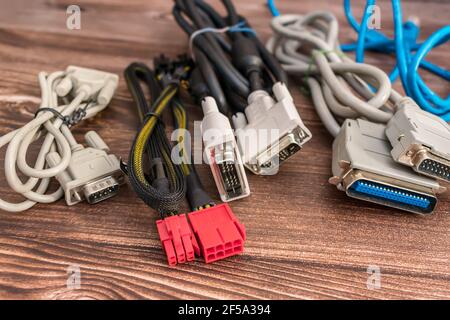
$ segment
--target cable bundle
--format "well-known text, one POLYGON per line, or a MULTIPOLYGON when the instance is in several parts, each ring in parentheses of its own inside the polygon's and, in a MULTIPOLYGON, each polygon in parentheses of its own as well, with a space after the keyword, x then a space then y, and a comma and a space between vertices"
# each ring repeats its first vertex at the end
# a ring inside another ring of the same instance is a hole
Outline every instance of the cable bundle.
POLYGON ((426 55, 434 48, 446 43, 450 38, 450 24, 434 32, 428 39, 420 43, 417 40, 421 31, 418 24, 411 20, 403 23, 401 6, 399 0, 392 0, 392 6, 394 25, 394 39, 389 38, 379 31, 375 30, 367 30, 367 25, 366 21, 371 13, 370 8, 377 2, 374 0, 367 0, 366 6, 361 25, 357 23, 351 12, 351 7, 350 0, 345 0, 344 5, 345 13, 348 21, 352 27, 358 34, 358 40, 355 44, 342 45, 343 51, 356 51, 356 62, 364 62, 364 50, 370 50, 387 54, 396 53, 397 64, 390 74, 390 79, 393 83, 400 76, 404 88, 407 95, 414 99, 423 109, 442 117, 445 121, 450 121, 450 95, 446 98, 441 98, 429 88, 418 73, 418 69, 422 68, 438 76, 447 81, 450 81, 450 71, 442 68, 430 62, 425 60, 426 55))
POLYGON ((243 111, 248 104, 247 98, 250 93, 259 89, 271 89, 274 80, 286 82, 286 76, 275 59, 266 50, 244 18, 238 15, 230 0, 222 0, 228 14, 224 18, 209 5, 201 0, 188 1, 176 0, 173 12, 175 19, 182 29, 191 37, 193 56, 199 69, 193 73, 194 82, 204 84, 194 88, 193 92, 200 100, 209 94, 215 98, 222 113, 228 115, 239 111, 243 111))
POLYGON ((335 17, 329 12, 314 12, 305 16, 297 15, 284 15, 273 18, 271 26, 275 33, 273 38, 269 40, 267 47, 277 58, 282 64, 284 69, 289 73, 302 76, 309 87, 317 111, 324 124, 333 136, 336 136, 340 129, 342 119, 364 117, 374 122, 387 123, 393 114, 392 106, 400 101, 403 97, 392 88, 388 77, 383 71, 373 66, 354 62, 341 51, 338 40, 338 23, 335 17), (371 87, 376 87, 376 92, 372 91, 371 87))
POLYGON ((140 63, 132 63, 125 71, 126 81, 138 109, 142 124, 132 146, 127 167, 122 169, 128 174, 130 182, 138 196, 148 205, 157 210, 161 217, 156 223, 157 231, 169 265, 174 265, 193 261, 196 255, 204 258, 206 263, 223 259, 242 252, 246 235, 245 228, 237 219, 227 204, 216 205, 204 190, 192 162, 188 137, 186 133, 188 126, 186 110, 177 95, 180 89, 187 87, 187 80, 192 63, 183 57, 176 61, 171 61, 162 56, 154 60, 155 72, 140 63), (161 115, 167 107, 171 109, 177 134, 177 145, 172 147, 166 136, 161 115), (185 195, 193 212, 186 214, 179 214, 178 209, 185 195), (139 82, 144 82, 148 86, 151 96, 149 105, 139 82))
MULTIPOLYGON (((15 212, 27 210, 37 203, 51 203, 56 201, 64 195, 63 183, 57 190, 50 194, 46 194, 51 178, 66 174, 65 170, 71 165, 74 153, 81 151, 83 147, 75 139, 70 130, 72 126, 84 119, 93 117, 107 106, 117 85, 118 79, 116 75, 95 70, 76 67, 70 67, 65 71, 60 71, 49 74, 42 72, 38 76, 42 97, 41 104, 36 113, 35 118, 22 127, 0 137, 0 148, 8 144, 5 157, 5 174, 8 184, 14 191, 28 200, 18 203, 13 203, 0 199, 0 209, 15 212), (42 138, 40 149, 33 167, 27 163, 28 154, 30 145, 40 139, 42 138), (17 169, 28 178, 24 184, 19 177, 17 169), (49 160, 49 155, 53 155, 54 163, 49 160)), ((78 197, 75 201, 82 201, 78 197)))
POLYGON ((180 202, 185 196, 185 184, 184 177, 181 167, 173 163, 171 159, 171 146, 166 136, 163 123, 160 121, 160 117, 165 108, 170 105, 178 91, 179 86, 175 83, 170 84, 161 90, 153 72, 143 64, 133 63, 125 70, 125 78, 129 89, 137 106, 142 123, 141 129, 137 133, 130 152, 127 171, 131 185, 140 198, 148 205, 163 214, 177 211, 180 202), (140 81, 144 82, 148 87, 151 93, 151 106, 147 103, 144 92, 140 85, 140 81), (147 175, 144 165, 147 160, 153 170, 147 175))
POLYGON ((445 187, 440 186, 439 181, 448 181, 450 166, 450 128, 447 123, 437 116, 420 109, 413 99, 401 95, 392 89, 390 79, 382 70, 367 64, 354 62, 342 52, 338 40, 338 21, 332 13, 319 11, 304 15, 286 15, 274 17, 271 24, 274 34, 267 44, 268 49, 274 54, 288 73, 302 76, 310 91, 314 106, 325 127, 334 136, 332 166, 333 175, 328 181, 341 191, 345 191, 348 196, 419 214, 430 214, 436 207, 437 195, 445 191, 445 187))
POLYGON ((186 60, 170 62, 163 57, 155 60, 156 67, 156 74, 145 65, 141 63, 131 63, 125 71, 125 78, 129 89, 137 106, 142 125, 136 136, 131 149, 128 164, 127 171, 131 185, 140 198, 148 205, 158 211, 163 217, 177 213, 180 205, 186 194, 193 210, 206 206, 212 205, 212 201, 203 190, 194 168, 189 157, 188 142, 185 136, 188 124, 185 108, 177 97, 182 81, 187 75, 190 69, 190 63, 186 60), (169 107, 171 109, 174 120, 175 129, 179 129, 178 143, 181 156, 181 163, 175 163, 171 157, 173 147, 166 136, 165 127, 161 117, 164 110, 169 107), (147 85, 151 96, 149 105, 141 86, 141 82, 147 85))

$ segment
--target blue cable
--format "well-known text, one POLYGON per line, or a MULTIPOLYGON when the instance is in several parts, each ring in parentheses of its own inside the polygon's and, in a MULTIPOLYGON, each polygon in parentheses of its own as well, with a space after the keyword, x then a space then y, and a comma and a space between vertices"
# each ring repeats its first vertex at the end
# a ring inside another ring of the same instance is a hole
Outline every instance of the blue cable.
POLYGON ((267 3, 267 4, 272 15, 275 17, 279 16, 280 14, 274 2, 274 0, 268 0, 267 3))
MULTIPOLYGON (((359 33, 358 36, 356 50, 356 62, 361 63, 365 62, 364 61, 365 40, 368 28, 362 28, 359 33)), ((375 4, 375 0, 367 0, 363 17, 361 24, 367 27, 367 23, 370 15, 370 8, 375 4)))
MULTIPOLYGON (((393 84, 399 76, 401 80, 406 94, 412 98, 425 110, 441 117, 446 121, 450 121, 450 94, 445 99, 440 97, 428 87, 418 73, 418 67, 422 68, 450 82, 450 71, 425 60, 427 53, 433 49, 447 42, 450 38, 450 25, 445 26, 434 33, 424 42, 417 43, 421 28, 411 21, 407 21, 403 23, 400 0, 392 0, 392 4, 395 32, 395 38, 391 39, 378 31, 367 28, 367 22, 371 14, 371 7, 377 2, 374 0, 367 0, 361 26, 353 16, 351 10, 351 4, 350 0, 344 0, 344 8, 345 14, 350 25, 358 34, 357 42, 343 45, 340 48, 345 52, 356 51, 356 62, 363 62, 365 49, 386 54, 396 53, 397 63, 393 70, 390 72, 389 77, 393 84)), ((274 0, 267 0, 267 5, 273 16, 279 16, 280 14, 275 4, 274 0)))
POLYGON ((389 76, 392 83, 400 76, 406 94, 412 98, 425 110, 441 117, 446 121, 450 121, 450 95, 444 99, 435 94, 425 83, 418 73, 418 67, 423 68, 450 82, 450 71, 424 60, 427 53, 450 39, 450 25, 445 26, 434 33, 425 41, 421 43, 417 42, 420 31, 419 27, 409 20, 403 24, 400 0, 392 0, 392 5, 395 31, 395 35, 394 39, 390 39, 380 32, 376 30, 368 30, 367 23, 370 13, 370 6, 375 5, 375 0, 367 0, 362 22, 363 29, 357 22, 351 12, 350 0, 344 0, 344 9, 348 22, 359 35, 356 43, 347 44, 340 46, 343 51, 356 51, 356 62, 363 62, 365 49, 387 54, 395 53, 397 58, 397 65, 391 72, 389 76))

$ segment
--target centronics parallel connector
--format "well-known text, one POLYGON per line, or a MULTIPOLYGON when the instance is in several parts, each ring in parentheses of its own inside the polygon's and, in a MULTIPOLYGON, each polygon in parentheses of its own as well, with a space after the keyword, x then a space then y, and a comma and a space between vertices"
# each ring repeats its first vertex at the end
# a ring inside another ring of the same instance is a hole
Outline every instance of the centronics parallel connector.
POLYGON ((337 186, 339 190, 346 192, 348 196, 419 214, 429 214, 433 212, 437 202, 436 195, 446 190, 433 179, 419 175, 393 160, 390 153, 390 145, 385 134, 385 125, 377 124, 363 120, 346 119, 341 129, 333 144, 333 163, 332 167, 333 175, 329 182, 337 186))
POLYGON ((450 126, 441 118, 419 108, 415 102, 409 98, 405 98, 397 105, 397 110, 392 119, 387 123, 386 134, 392 146, 391 154, 394 160, 404 165, 412 167, 418 173, 449 182, 450 182, 450 126))
POLYGON ((206 160, 210 166, 218 190, 222 201, 226 202, 242 198, 249 195, 250 191, 245 171, 230 123, 227 117, 219 112, 216 102, 213 97, 206 97, 202 102, 204 117, 201 124, 202 135, 205 146, 205 154, 206 160))
POLYGON ((245 108, 245 115, 242 113, 237 113, 233 118, 233 123, 236 130, 237 140, 245 166, 255 174, 266 175, 272 175, 278 172, 279 166, 285 161, 298 152, 305 143, 311 139, 311 133, 303 123, 294 104, 293 99, 285 85, 280 82, 276 82, 272 88, 275 99, 267 92, 263 90, 254 91, 249 95, 248 100, 249 105, 245 108))
MULTIPOLYGON (((80 145, 75 146, 70 163, 66 170, 57 175, 56 178, 65 192, 65 200, 68 205, 74 205, 84 200, 91 204, 94 204, 112 197, 118 193, 119 186, 124 183, 124 178, 123 173, 120 167, 119 159, 113 154, 108 154, 109 148, 96 132, 90 131, 85 136, 85 140, 89 147, 85 148, 80 145)), ((50 166, 56 166, 61 160, 60 155, 56 152, 51 152, 46 156, 47 162, 50 166)))

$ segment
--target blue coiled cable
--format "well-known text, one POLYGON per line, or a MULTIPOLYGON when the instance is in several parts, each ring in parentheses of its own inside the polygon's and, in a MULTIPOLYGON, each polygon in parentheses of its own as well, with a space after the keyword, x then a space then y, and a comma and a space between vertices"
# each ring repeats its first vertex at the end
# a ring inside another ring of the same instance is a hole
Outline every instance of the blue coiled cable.
MULTIPOLYGON (((414 22, 410 21, 403 22, 400 0, 392 0, 392 5, 395 33, 394 39, 391 39, 379 31, 367 28, 367 22, 372 12, 372 7, 377 2, 374 0, 367 0, 362 21, 363 29, 352 15, 350 0, 344 0, 344 6, 345 14, 349 23, 358 34, 358 42, 342 45, 341 49, 346 52, 352 51, 356 51, 356 62, 364 62, 364 52, 367 50, 388 54, 395 53, 397 58, 397 63, 394 69, 390 73, 389 77, 392 83, 400 76, 406 94, 412 98, 425 110, 441 117, 446 121, 450 121, 450 94, 446 98, 442 98, 432 91, 425 83, 418 73, 418 67, 422 68, 442 78, 447 81, 450 81, 450 71, 425 60, 426 55, 434 48, 446 43, 450 37, 450 24, 434 32, 425 42, 418 42, 418 38, 420 33, 420 28, 414 22)), ((279 13, 273 0, 268 0, 267 4, 273 16, 278 16, 279 13)))
POLYGON ((344 6, 346 17, 352 28, 359 34, 357 43, 347 44, 341 47, 343 51, 356 51, 356 62, 363 62, 365 49, 388 54, 395 53, 397 58, 397 62, 396 67, 390 72, 390 79, 392 83, 400 76, 406 94, 412 98, 425 110, 441 117, 446 121, 450 121, 450 94, 445 99, 440 97, 428 87, 418 73, 418 68, 420 67, 431 72, 447 81, 450 81, 450 71, 425 60, 427 53, 436 47, 446 42, 450 39, 450 24, 436 31, 424 42, 418 43, 417 40, 420 33, 420 29, 416 24, 411 21, 403 22, 400 0, 392 0, 392 5, 395 33, 394 39, 389 38, 379 31, 367 29, 367 22, 371 12, 371 7, 375 4, 375 0, 367 0, 364 15, 362 21, 363 29, 356 21, 351 12, 351 7, 350 0, 344 0, 344 6))

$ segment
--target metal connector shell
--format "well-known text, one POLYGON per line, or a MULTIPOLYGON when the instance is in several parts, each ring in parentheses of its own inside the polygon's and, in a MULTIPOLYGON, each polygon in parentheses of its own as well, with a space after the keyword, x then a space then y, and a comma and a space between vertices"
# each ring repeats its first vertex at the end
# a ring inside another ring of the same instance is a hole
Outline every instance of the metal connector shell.
POLYGON ((205 147, 204 153, 207 162, 210 166, 221 200, 227 202, 245 197, 251 194, 242 160, 237 146, 231 126, 227 117, 219 112, 215 100, 211 97, 206 97, 202 103, 204 117, 201 126, 202 135, 205 147))
POLYGON ((249 104, 245 110, 245 115, 242 113, 237 113, 233 118, 233 123, 236 130, 237 141, 245 166, 255 174, 266 175, 272 175, 277 173, 280 165, 286 160, 298 152, 305 143, 311 139, 311 133, 303 123, 293 102, 293 99, 285 85, 279 81, 273 87, 273 92, 276 99, 275 101, 268 92, 261 90, 251 93, 248 99, 249 104))
POLYGON ((419 214, 428 214, 433 211, 437 203, 436 194, 446 191, 433 179, 418 175, 404 166, 395 162, 390 155, 390 146, 385 135, 385 126, 360 119, 356 120, 348 119, 344 123, 339 134, 333 144, 333 177, 329 180, 340 190, 346 192, 348 196, 419 214))
POLYGON ((113 196, 118 192, 119 188, 119 184, 116 179, 112 176, 108 176, 102 179, 94 181, 85 185, 83 189, 84 196, 87 202, 91 204, 94 204, 107 199, 113 196))
POLYGON ((418 107, 412 99, 406 98, 401 101, 397 106, 397 111, 387 125, 386 130, 386 134, 392 146, 391 154, 394 160, 404 165, 412 167, 418 173, 445 181, 450 182, 450 126, 443 120, 439 117, 423 110, 418 107))

